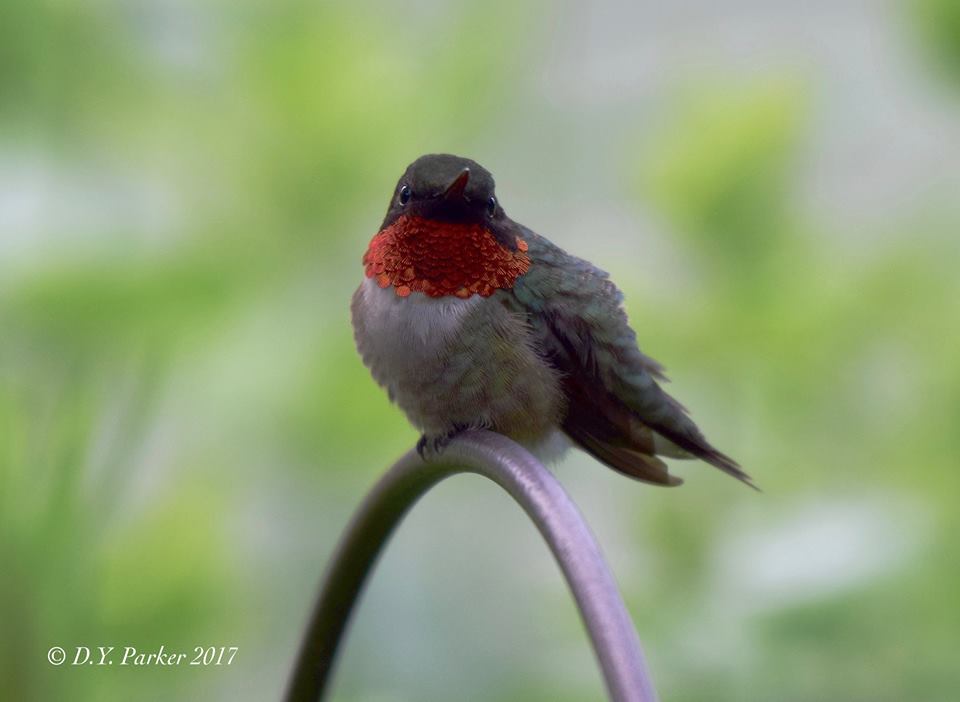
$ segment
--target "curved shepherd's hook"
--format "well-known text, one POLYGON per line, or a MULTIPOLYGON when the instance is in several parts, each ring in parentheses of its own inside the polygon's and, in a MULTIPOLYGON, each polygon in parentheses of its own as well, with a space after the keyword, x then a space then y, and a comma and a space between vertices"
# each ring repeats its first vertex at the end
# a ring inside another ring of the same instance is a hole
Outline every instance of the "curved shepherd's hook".
POLYGON ((519 503, 541 532, 565 575, 587 629, 611 699, 617 702, 655 702, 656 696, 642 654, 636 631, 598 546, 578 510, 552 474, 528 452, 504 436, 486 431, 469 431, 454 438, 440 457, 424 462, 414 450, 403 457, 380 479, 354 516, 328 566, 323 587, 314 608, 284 699, 288 702, 317 702, 327 689, 339 643, 356 600, 376 558, 396 525, 419 497, 444 478, 457 473, 471 472, 483 475, 501 486, 519 503))

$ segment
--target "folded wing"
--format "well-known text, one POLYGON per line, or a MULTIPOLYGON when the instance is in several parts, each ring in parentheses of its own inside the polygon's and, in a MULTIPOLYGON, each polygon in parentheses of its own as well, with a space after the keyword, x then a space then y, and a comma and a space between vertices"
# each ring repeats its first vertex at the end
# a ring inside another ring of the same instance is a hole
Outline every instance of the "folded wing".
POLYGON ((623 295, 608 278, 607 274, 581 259, 571 256, 531 230, 523 232, 533 264, 529 272, 519 279, 513 289, 513 301, 527 316, 544 356, 562 373, 568 404, 563 429, 572 440, 603 463, 635 479, 661 485, 679 485, 683 481, 669 474, 665 463, 658 457, 699 458, 753 487, 752 481, 736 462, 712 446, 679 403, 662 389, 657 380, 665 380, 662 366, 641 352, 622 306, 623 295))

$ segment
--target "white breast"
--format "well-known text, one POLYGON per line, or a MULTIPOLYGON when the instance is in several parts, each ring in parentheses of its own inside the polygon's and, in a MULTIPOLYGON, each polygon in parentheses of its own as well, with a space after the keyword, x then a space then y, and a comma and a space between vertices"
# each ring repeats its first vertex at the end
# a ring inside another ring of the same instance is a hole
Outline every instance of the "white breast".
POLYGON ((372 279, 366 279, 354 295, 352 310, 356 342, 364 361, 375 378, 407 415, 411 422, 427 435, 441 436, 458 426, 488 427, 523 441, 539 441, 553 431, 563 404, 556 373, 541 357, 533 346, 526 320, 493 299, 475 295, 465 300, 454 297, 430 298, 417 291, 402 299, 392 287, 380 289, 372 279))
POLYGON ((371 333, 363 333, 362 352, 376 372, 388 378, 399 378, 411 373, 421 373, 425 363, 442 357, 444 350, 461 329, 465 317, 473 307, 483 300, 479 296, 463 299, 453 297, 433 298, 416 291, 406 298, 397 296, 393 287, 380 288, 373 279, 366 278, 357 292, 358 298, 355 302, 355 326, 359 321, 362 329, 369 329, 371 333))

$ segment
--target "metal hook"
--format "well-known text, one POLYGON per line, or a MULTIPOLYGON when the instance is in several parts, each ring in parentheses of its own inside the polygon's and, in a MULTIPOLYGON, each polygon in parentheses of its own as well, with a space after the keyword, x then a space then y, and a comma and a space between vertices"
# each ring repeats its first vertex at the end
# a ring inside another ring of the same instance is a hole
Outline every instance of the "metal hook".
POLYGON ((322 698, 329 682, 339 644, 360 591, 379 554, 396 525, 419 498, 441 480, 458 473, 471 472, 486 476, 506 490, 531 518, 549 546, 564 575, 575 598, 605 680, 610 699, 616 702, 656 702, 657 698, 642 653, 639 639, 608 567, 595 540, 580 513, 554 476, 526 450, 502 435, 487 431, 469 431, 455 437, 438 458, 425 462, 411 450, 382 477, 362 503, 345 532, 329 564, 321 591, 309 622, 284 698, 285 702, 316 702, 322 698))

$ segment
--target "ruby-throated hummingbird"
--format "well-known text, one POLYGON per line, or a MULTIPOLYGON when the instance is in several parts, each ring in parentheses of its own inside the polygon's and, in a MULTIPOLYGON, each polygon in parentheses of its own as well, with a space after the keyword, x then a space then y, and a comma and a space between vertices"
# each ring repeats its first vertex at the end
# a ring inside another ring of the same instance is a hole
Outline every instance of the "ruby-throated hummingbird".
POLYGON ((440 451, 455 434, 468 428, 486 428, 505 434, 535 451, 559 432, 609 467, 636 479, 660 485, 681 485, 659 457, 698 458, 751 485, 751 481, 736 462, 713 447, 683 409, 656 381, 665 379, 661 365, 641 352, 622 305, 623 295, 604 273, 508 217, 496 197, 493 176, 474 160, 439 153, 420 157, 406 169, 393 192, 385 219, 363 257, 366 277, 353 297, 351 310, 357 348, 373 376, 421 432, 419 452, 440 451))

